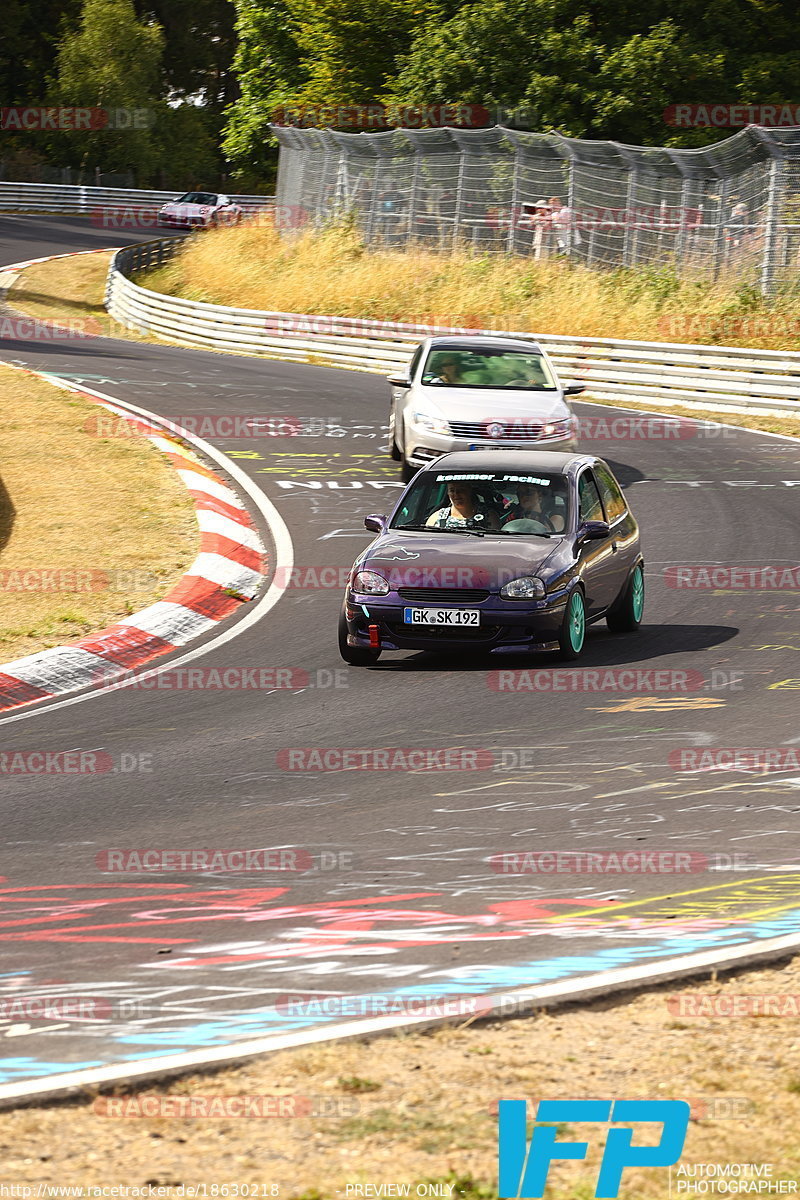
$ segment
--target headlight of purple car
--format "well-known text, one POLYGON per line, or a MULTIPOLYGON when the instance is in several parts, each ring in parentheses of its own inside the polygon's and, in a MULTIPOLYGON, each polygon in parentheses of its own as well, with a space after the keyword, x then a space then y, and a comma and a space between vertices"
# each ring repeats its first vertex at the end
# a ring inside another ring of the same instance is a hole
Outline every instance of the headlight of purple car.
POLYGON ((351 586, 353 591, 362 594, 381 596, 388 594, 390 590, 390 586, 387 580, 377 573, 367 570, 358 572, 354 576, 351 586))
POLYGON ((503 586, 500 591, 501 598, 515 600, 541 599, 545 597, 546 591, 544 583, 535 576, 525 576, 512 580, 503 586))

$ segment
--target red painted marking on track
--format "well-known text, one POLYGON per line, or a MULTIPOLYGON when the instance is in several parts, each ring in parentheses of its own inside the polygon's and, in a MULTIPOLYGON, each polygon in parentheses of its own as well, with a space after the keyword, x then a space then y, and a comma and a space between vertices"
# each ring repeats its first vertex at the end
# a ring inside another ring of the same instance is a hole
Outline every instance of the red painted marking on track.
POLYGON ((130 944, 162 944, 166 945, 181 944, 191 945, 195 939, 187 938, 156 938, 134 937, 100 937, 76 936, 71 933, 67 936, 63 936, 57 931, 40 936, 37 932, 0 935, 0 942, 34 942, 40 943, 51 942, 79 943, 86 942, 102 942, 130 944))

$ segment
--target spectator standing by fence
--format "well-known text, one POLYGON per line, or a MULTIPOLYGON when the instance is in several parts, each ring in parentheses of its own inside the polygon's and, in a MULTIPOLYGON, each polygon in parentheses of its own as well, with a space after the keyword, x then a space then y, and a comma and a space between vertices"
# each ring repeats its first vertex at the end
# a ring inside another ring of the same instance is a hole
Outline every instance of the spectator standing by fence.
POLYGON ((549 202, 552 213, 551 220, 552 228, 555 236, 558 254, 569 255, 573 249, 581 244, 581 238, 575 224, 575 217, 573 211, 566 203, 562 203, 558 197, 551 197, 549 202))

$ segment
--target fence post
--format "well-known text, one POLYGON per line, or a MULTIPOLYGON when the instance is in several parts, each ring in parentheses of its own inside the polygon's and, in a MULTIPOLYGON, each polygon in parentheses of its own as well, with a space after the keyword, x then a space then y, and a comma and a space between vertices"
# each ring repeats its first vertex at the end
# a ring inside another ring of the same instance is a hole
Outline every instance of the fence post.
POLYGON ((683 256, 686 237, 686 213, 688 208, 689 192, 691 182, 688 176, 684 176, 682 181, 678 231, 675 244, 675 253, 676 261, 678 264, 683 256))
POLYGON ((783 160, 775 156, 770 161, 767 205, 763 257, 761 273, 761 292, 767 298, 775 292, 775 260, 777 243, 778 221, 780 209, 781 177, 783 160))
POLYGON ((628 161, 628 182, 626 196, 625 227, 623 233, 623 267, 630 267, 635 266, 636 258, 636 239, 637 229, 633 218, 634 204, 638 179, 636 168, 628 161))
POLYGON ((580 230, 580 217, 575 210, 575 194, 576 190, 575 171, 575 157, 571 153, 568 162, 567 206, 571 215, 567 233, 567 255, 572 256, 575 245, 576 232, 580 230))
POLYGON ((715 280, 719 278, 725 258, 726 248, 726 216, 730 186, 728 178, 724 177, 720 182, 719 204, 717 208, 716 227, 714 237, 713 262, 713 276, 715 280))
POLYGON ((520 152, 519 143, 515 144, 510 213, 508 236, 508 253, 514 253, 516 243, 516 228, 518 220, 518 210, 520 206, 519 196, 520 152))
POLYGON ((459 164, 455 207, 453 231, 452 248, 455 248, 457 242, 461 231, 461 225, 463 217, 463 204, 464 180, 466 157, 466 152, 464 148, 459 146, 459 164))
POLYGON ((420 156, 415 146, 414 148, 414 163, 408 212, 408 240, 413 242, 415 235, 415 231, 417 216, 417 209, 419 198, 418 194, 420 170, 420 156))
POLYGON ((366 240, 368 245, 372 245, 374 238, 374 232, 376 216, 378 208, 378 188, 380 181, 380 166, 384 160, 380 157, 376 157, 375 162, 372 201, 370 208, 367 224, 366 233, 366 240))

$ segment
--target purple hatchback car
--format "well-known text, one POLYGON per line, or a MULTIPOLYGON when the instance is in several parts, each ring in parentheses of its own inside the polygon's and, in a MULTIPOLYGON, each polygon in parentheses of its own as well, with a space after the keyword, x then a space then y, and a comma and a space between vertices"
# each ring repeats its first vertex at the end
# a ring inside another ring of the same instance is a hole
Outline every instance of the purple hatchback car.
POLYGON ((498 652, 558 650, 563 659, 576 660, 584 645, 586 624, 605 618, 611 631, 634 631, 643 615, 644 577, 638 525, 609 466, 592 455, 500 451, 445 454, 417 473, 390 516, 367 516, 365 526, 378 535, 353 564, 339 622, 339 648, 344 660, 355 667, 374 664, 383 651, 498 652))

